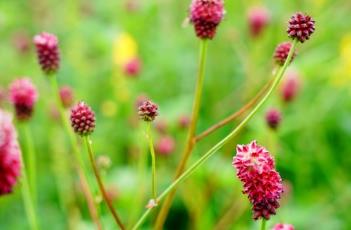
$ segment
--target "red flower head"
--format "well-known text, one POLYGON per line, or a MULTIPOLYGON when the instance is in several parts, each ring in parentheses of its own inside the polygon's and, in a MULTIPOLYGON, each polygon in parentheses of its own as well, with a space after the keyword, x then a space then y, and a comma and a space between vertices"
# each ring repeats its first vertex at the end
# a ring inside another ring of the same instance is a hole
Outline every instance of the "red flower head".
POLYGON ((74 99, 73 91, 71 87, 67 86, 62 86, 59 91, 61 101, 64 108, 69 108, 73 105, 74 99))
POLYGON ((188 127, 190 123, 190 117, 186 115, 183 115, 179 117, 178 122, 180 128, 184 129, 188 127))
POLYGON ((58 40, 56 36, 55 35, 44 32, 40 34, 35 36, 33 40, 36 47, 37 53, 38 61, 44 73, 48 75, 55 73, 56 73, 59 68, 60 62, 60 56, 58 46, 58 40))
POLYGON ((308 40, 311 35, 315 30, 315 22, 311 17, 300 12, 296 12, 290 19, 288 25, 288 27, 287 32, 290 38, 296 39, 302 43, 307 40, 308 40))
POLYGON ((251 8, 248 13, 248 21, 250 30, 252 37, 256 37, 260 36, 263 31, 269 22, 270 18, 270 15, 267 9, 262 7, 253 7, 255 8, 251 8))
POLYGON ((272 129, 277 129, 281 121, 281 115, 280 111, 274 108, 270 108, 266 113, 266 121, 268 126, 272 129))
POLYGON ((275 164, 273 158, 265 148, 257 144, 256 141, 253 141, 246 145, 238 145, 236 155, 233 160, 233 166, 236 168, 238 177, 244 185, 243 193, 247 195, 252 204, 253 218, 256 220, 260 218, 270 219, 270 215, 274 215, 279 205, 278 201, 280 198, 283 191, 282 179, 279 174, 275 169, 275 164))
POLYGON ((145 101, 139 106, 138 110, 138 114, 141 119, 148 122, 151 121, 153 121, 158 115, 158 106, 149 100, 146 101, 145 101))
POLYGON ((217 27, 223 19, 225 11, 224 12, 223 0, 193 0, 190 9, 190 14, 189 18, 191 23, 193 23, 196 34, 200 39, 211 39, 215 36, 217 27))
POLYGON ((300 88, 301 83, 300 78, 298 72, 294 71, 288 71, 286 74, 286 76, 282 83, 281 88, 281 96, 284 102, 289 102, 293 101, 297 94, 300 88))
POLYGON ((16 115, 17 119, 20 120, 28 120, 32 116, 34 104, 35 104, 38 98, 38 94, 36 89, 29 78, 23 78, 15 80, 11 83, 9 91, 10 100, 15 107, 16 115))
POLYGON ((79 102, 78 104, 74 106, 71 110, 70 121, 71 119, 71 125, 75 132, 76 133, 81 136, 85 136, 89 135, 94 131, 95 127, 95 115, 91 108, 86 104, 83 102, 79 102))
POLYGON ((161 155, 168 155, 172 153, 174 151, 175 147, 175 142, 173 138, 169 136, 164 136, 159 139, 156 145, 156 152, 160 154, 161 155))
POLYGON ((273 228, 272 230, 294 230, 294 226, 290 224, 283 224, 279 223, 281 224, 276 224, 273 228))
POLYGON ((141 62, 139 58, 134 58, 130 60, 124 65, 124 72, 126 76, 135 77, 139 75, 141 68, 141 62))
POLYGON ((11 193, 15 184, 16 184, 18 178, 20 174, 21 165, 20 160, 20 151, 17 139, 17 135, 14 127, 12 123, 11 116, 8 114, 0 110, 0 195, 11 193))
MULTIPOLYGON (((289 42, 282 42, 284 43, 280 43, 276 48, 274 54, 274 58, 275 60, 278 65, 283 66, 287 58, 291 47, 291 43, 289 42)), ((295 50, 292 56, 291 60, 289 64, 291 63, 296 56, 297 55, 296 50, 295 50)))
POLYGON ((160 119, 161 120, 157 120, 155 123, 155 127, 159 134, 166 134, 167 132, 168 126, 168 122, 166 120, 160 119))

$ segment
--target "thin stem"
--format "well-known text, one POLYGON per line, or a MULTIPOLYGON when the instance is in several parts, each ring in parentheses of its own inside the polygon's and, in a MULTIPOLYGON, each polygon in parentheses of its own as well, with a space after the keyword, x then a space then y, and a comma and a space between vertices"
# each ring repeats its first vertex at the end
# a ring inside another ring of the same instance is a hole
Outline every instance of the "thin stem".
POLYGON ((214 132, 218 129, 222 127, 231 122, 239 117, 247 111, 255 104, 257 103, 260 98, 261 98, 271 85, 273 83, 273 79, 269 81, 268 81, 255 96, 254 98, 253 98, 246 104, 237 111, 226 118, 210 127, 195 137, 195 142, 198 142, 209 135, 214 132))
POLYGON ((113 217, 120 229, 124 230, 125 228, 120 219, 120 218, 114 208, 110 199, 109 198, 102 181, 100 174, 96 165, 94 154, 92 147, 92 142, 89 137, 90 136, 85 136, 84 139, 88 152, 91 165, 93 169, 99 188, 106 203, 113 217))
MULTIPOLYGON (((190 176, 194 172, 215 153, 225 144, 229 142, 234 136, 238 134, 241 130, 251 119, 256 113, 260 109, 270 96, 279 83, 283 76, 291 60, 293 52, 294 52, 297 44, 297 40, 293 40, 293 42, 287 58, 283 66, 280 68, 275 77, 273 83, 262 99, 260 101, 248 115, 244 119, 235 129, 219 142, 208 151, 199 159, 192 165, 159 195, 158 201, 160 201, 169 193, 180 183, 190 176)), ((149 212, 148 209, 141 218, 145 219, 149 212)), ((139 220, 139 225, 135 225, 134 229, 137 229, 141 223, 139 220)))
POLYGON ((36 154, 34 148, 34 146, 30 130, 29 124, 30 123, 26 122, 23 125, 23 132, 26 149, 26 153, 28 161, 27 160, 28 166, 28 175, 29 183, 31 191, 31 195, 33 200, 34 206, 36 206, 37 200, 36 181, 36 154))
POLYGON ((261 225, 260 230, 265 230, 266 228, 266 221, 267 223, 266 219, 262 218, 261 223, 261 225))
MULTIPOLYGON (((194 138, 196 130, 199 113, 201 102, 202 91, 205 72, 205 67, 207 52, 207 42, 206 38, 205 40, 201 40, 200 46, 199 61, 197 77, 195 89, 195 96, 192 110, 191 121, 187 136, 186 145, 183 151, 181 159, 179 164, 176 170, 175 179, 177 179, 184 171, 188 160, 190 156, 195 143, 194 142, 194 138)), ((168 196, 161 208, 156 220, 155 227, 156 230, 162 230, 165 221, 167 216, 172 202, 175 195, 176 190, 173 190, 168 196)))
POLYGON ((21 154, 22 170, 22 186, 21 191, 25 209, 26 213, 30 226, 32 230, 37 230, 39 229, 36 215, 35 208, 31 193, 27 175, 26 172, 26 168, 21 154))
POLYGON ((90 215, 98 229, 102 229, 102 226, 100 222, 98 213, 96 205, 86 177, 84 162, 79 152, 77 140, 75 137, 73 132, 68 122, 68 119, 65 114, 64 108, 63 108, 59 94, 59 90, 57 82, 56 76, 49 76, 52 89, 56 99, 57 108, 59 109, 61 120, 64 126, 67 135, 68 135, 75 159, 75 168, 77 171, 83 193, 88 204, 88 208, 90 215))
POLYGON ((155 202, 157 202, 156 197, 157 199, 157 191, 156 174, 156 159, 154 147, 153 141, 151 133, 151 122, 147 122, 146 135, 148 140, 149 146, 152 162, 152 196, 155 202))

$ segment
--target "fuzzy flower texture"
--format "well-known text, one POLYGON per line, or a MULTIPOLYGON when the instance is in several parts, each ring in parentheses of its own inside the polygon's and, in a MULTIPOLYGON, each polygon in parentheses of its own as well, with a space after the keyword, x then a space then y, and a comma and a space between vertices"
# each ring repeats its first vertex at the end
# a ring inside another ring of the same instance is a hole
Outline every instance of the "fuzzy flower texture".
POLYGON ((149 100, 147 100, 143 102, 142 103, 138 108, 138 114, 140 118, 141 119, 148 122, 153 121, 158 115, 158 106, 154 103, 149 100))
POLYGON ((52 34, 44 32, 40 34, 35 36, 33 40, 36 47, 38 61, 44 73, 48 75, 55 73, 56 73, 59 68, 60 60, 60 56, 58 46, 58 40, 56 36, 52 34))
POLYGON ((36 89, 35 87, 29 78, 22 78, 16 80, 11 83, 9 91, 10 91, 10 100, 13 105, 14 105, 17 119, 23 121, 30 119, 32 115, 34 106, 38 98, 38 94, 36 89))
POLYGON ((20 162, 20 151, 17 139, 17 135, 14 127, 12 123, 12 120, 10 115, 1 110, 0 111, 0 195, 7 194, 12 192, 13 188, 17 181, 20 174, 21 165, 20 162))
POLYGON ((71 110, 70 118, 71 122, 71 125, 74 130, 74 132, 81 136, 85 136, 89 135, 94 131, 95 127, 95 115, 91 108, 85 103, 83 102, 79 102, 78 104, 74 106, 71 110))
POLYGON ((288 34, 290 38, 296 39, 302 43, 310 38, 310 37, 315 30, 315 22, 311 17, 300 12, 297 12, 290 18, 287 31, 288 34))
POLYGON ((237 171, 237 175, 243 184, 243 193, 247 195, 252 204, 253 218, 256 220, 260 218, 269 219, 271 215, 275 215, 276 210, 279 206, 279 200, 283 191, 282 179, 279 174, 275 169, 275 164, 274 160, 267 150, 263 147, 258 145, 255 140, 246 145, 238 145, 236 150, 237 152, 233 160, 233 165, 237 171))
MULTIPOLYGON (((287 58, 291 48, 291 43, 289 42, 281 42, 276 48, 274 53, 274 57, 275 61, 278 65, 283 66, 287 58)), ((291 63, 296 56, 297 54, 295 50, 294 52, 291 59, 289 64, 291 63)))
POLYGON ((201 39, 211 39, 215 36, 217 27, 223 19, 225 11, 224 12, 223 0, 193 0, 190 9, 190 15, 189 17, 190 21, 194 26, 195 31, 197 36, 201 39))

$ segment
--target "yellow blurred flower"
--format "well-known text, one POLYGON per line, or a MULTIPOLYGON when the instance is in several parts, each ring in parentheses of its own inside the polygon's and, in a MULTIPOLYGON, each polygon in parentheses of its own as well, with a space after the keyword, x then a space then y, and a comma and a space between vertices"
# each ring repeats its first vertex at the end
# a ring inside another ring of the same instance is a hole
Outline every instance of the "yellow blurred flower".
POLYGON ((128 61, 137 56, 138 50, 138 46, 135 40, 130 34, 126 33, 121 33, 115 40, 113 46, 113 53, 114 63, 120 66, 121 66, 125 65, 128 61))
POLYGON ((117 110, 117 106, 115 102, 110 100, 107 100, 102 103, 101 108, 102 114, 106 117, 114 117, 112 116, 116 115, 117 110))
POLYGON ((351 83, 351 33, 349 33, 342 37, 342 38, 340 42, 340 64, 336 66, 334 73, 335 77, 331 78, 331 82, 334 86, 341 87, 347 86, 348 88, 350 81, 351 83))

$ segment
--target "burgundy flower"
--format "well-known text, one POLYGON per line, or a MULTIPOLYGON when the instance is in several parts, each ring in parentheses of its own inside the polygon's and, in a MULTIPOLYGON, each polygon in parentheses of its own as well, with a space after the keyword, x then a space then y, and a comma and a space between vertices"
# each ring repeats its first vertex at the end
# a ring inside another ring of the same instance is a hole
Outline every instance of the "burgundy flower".
POLYGON ((190 123, 190 117, 186 115, 183 115, 179 117, 178 123, 180 128, 184 129, 188 127, 190 123))
MULTIPOLYGON (((276 48, 274 54, 274 58, 277 64, 281 66, 283 66, 287 58, 291 47, 291 43, 289 42, 282 42, 284 43, 280 43, 276 48)), ((295 50, 292 56, 290 63, 291 63, 296 56, 297 55, 296 50, 295 50)))
POLYGON ((311 17, 300 12, 296 12, 290 19, 288 25, 287 34, 288 32, 289 37, 299 40, 302 43, 307 40, 308 40, 311 35, 315 30, 315 22, 311 17))
POLYGON ((274 108, 270 108, 266 113, 266 121, 268 126, 272 129, 277 129, 281 121, 281 114, 279 110, 274 108))
POLYGON ((126 76, 135 77, 139 75, 141 68, 141 62, 139 58, 134 58, 130 60, 124 65, 124 72, 126 76))
POLYGON ((79 102, 78 104, 74 106, 71 110, 70 121, 71 119, 71 125, 75 132, 76 133, 81 136, 85 136, 89 135, 94 131, 95 127, 95 115, 91 108, 86 104, 83 102, 79 102))
POLYGON ((59 68, 60 62, 60 56, 58 46, 58 40, 56 36, 52 34, 44 32, 43 33, 36 35, 33 40, 36 47, 38 61, 44 73, 48 75, 55 73, 56 73, 59 68))
POLYGON ((276 224, 273 228, 272 230, 294 230, 294 226, 290 224, 284 224, 278 223, 280 224, 276 224))
POLYGON ((21 168, 20 157, 21 152, 20 151, 17 139, 17 135, 14 127, 12 123, 12 120, 10 115, 0 110, 0 195, 11 193, 15 184, 16 184, 18 177, 19 177, 21 168))
POLYGON ((297 94, 300 88, 301 83, 300 78, 298 72, 289 70, 291 71, 289 71, 287 72, 285 77, 282 83, 281 88, 281 96, 284 102, 289 102, 293 101, 297 94))
POLYGON ((223 19, 224 13, 224 8, 222 0, 193 0, 190 9, 190 14, 189 18, 191 23, 193 23, 196 34, 200 39, 211 39, 215 36, 217 27, 223 19))
POLYGON ((140 105, 138 109, 138 113, 139 117, 145 121, 153 121, 158 115, 158 106, 149 100, 148 100, 146 101, 145 101, 140 105))
POLYGON ((168 155, 172 153, 174 151, 175 147, 175 142, 173 138, 169 136, 163 136, 165 137, 161 137, 156 144, 156 152, 160 154, 161 155, 168 155))
POLYGON ((62 104, 65 108, 69 108, 73 105, 74 99, 73 91, 71 87, 67 86, 62 86, 59 91, 60 97, 62 104))
POLYGON ((269 22, 270 18, 270 17, 269 13, 267 9, 262 7, 253 7, 255 8, 251 8, 248 13, 248 21, 250 30, 252 37, 256 37, 260 36, 263 31, 269 22))
POLYGON ((29 78, 23 78, 15 80, 11 83, 9 91, 10 100, 15 107, 16 115, 17 119, 20 120, 28 120, 32 116, 34 105, 36 102, 38 98, 38 94, 36 89, 29 78))
POLYGON ((267 150, 263 147, 258 145, 255 140, 246 145, 238 145, 236 155, 233 159, 233 165, 237 171, 237 175, 243 184, 243 193, 247 195, 252 204, 253 218, 256 220, 260 218, 264 218, 268 220, 270 216, 275 214, 276 210, 279 206, 279 200, 283 191, 282 179, 279 174, 275 169, 275 165, 274 160, 267 150))

